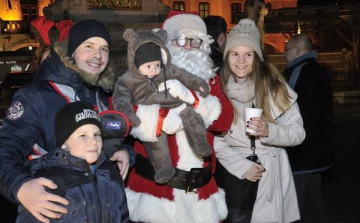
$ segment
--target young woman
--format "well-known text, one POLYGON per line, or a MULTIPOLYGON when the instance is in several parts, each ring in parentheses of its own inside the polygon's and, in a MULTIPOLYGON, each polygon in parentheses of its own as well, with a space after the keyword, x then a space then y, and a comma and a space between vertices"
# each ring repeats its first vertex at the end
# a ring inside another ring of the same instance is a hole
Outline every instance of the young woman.
MULTIPOLYGON (((305 136, 302 119, 296 102, 297 94, 289 88, 281 74, 271 63, 264 58, 261 49, 259 32, 252 20, 248 19, 243 19, 233 28, 228 37, 224 53, 224 64, 221 74, 222 84, 226 94, 234 106, 235 117, 231 128, 224 137, 217 137, 215 141, 215 149, 217 157, 227 173, 222 175, 222 182, 228 182, 229 177, 239 182, 243 180, 259 182, 257 195, 252 215, 252 222, 292 222, 299 219, 299 213, 295 189, 287 154, 284 147, 298 145, 304 140, 305 136), (245 108, 252 107, 263 109, 262 118, 253 118, 247 124, 245 120, 245 108), (251 161, 245 158, 252 154, 250 134, 245 131, 246 126, 256 132, 251 134, 255 139, 255 152, 259 158, 260 164, 251 161)), ((224 189, 227 196, 227 203, 229 212, 228 219, 224 222, 242 222, 242 214, 235 198, 238 194, 245 193, 235 185, 224 184, 224 189)))

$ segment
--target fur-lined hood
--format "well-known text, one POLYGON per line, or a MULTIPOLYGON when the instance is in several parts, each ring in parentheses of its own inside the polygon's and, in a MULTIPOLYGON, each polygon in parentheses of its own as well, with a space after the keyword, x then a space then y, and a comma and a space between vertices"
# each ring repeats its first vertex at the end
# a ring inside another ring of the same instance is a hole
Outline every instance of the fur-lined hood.
POLYGON ((163 61, 165 68, 165 70, 169 70, 171 65, 171 56, 169 51, 165 44, 167 38, 167 34, 166 30, 148 31, 138 31, 136 32, 132 29, 129 28, 124 31, 123 37, 128 43, 127 59, 128 63, 128 69, 132 75, 137 75, 141 75, 140 74, 134 63, 135 59, 135 54, 138 48, 143 45, 147 43, 152 43, 160 47, 163 61))
POLYGON ((67 54, 67 47, 68 43, 69 42, 65 41, 63 42, 54 44, 54 50, 65 67, 74 70, 80 77, 84 82, 90 85, 95 86, 99 86, 108 91, 113 89, 115 81, 115 75, 110 66, 108 66, 98 79, 89 79, 89 75, 85 72, 79 69, 75 64, 75 62, 73 58, 66 56, 67 54))

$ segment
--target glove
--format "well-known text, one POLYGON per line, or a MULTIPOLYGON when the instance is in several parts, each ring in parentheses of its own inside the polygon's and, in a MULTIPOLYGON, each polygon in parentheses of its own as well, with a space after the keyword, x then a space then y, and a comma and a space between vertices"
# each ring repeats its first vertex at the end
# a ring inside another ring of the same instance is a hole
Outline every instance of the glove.
POLYGON ((137 115, 133 113, 128 113, 130 114, 126 114, 126 115, 128 119, 133 125, 135 127, 139 126, 141 123, 141 122, 137 115))
POLYGON ((170 109, 166 117, 163 122, 162 129, 166 134, 171 135, 176 133, 184 128, 183 125, 181 117, 178 114, 186 108, 186 104, 184 102, 182 105, 172 109, 170 109))
MULTIPOLYGON (((188 88, 185 87, 181 82, 177 80, 172 79, 165 82, 169 93, 175 98, 178 98, 183 101, 191 105, 195 103, 195 99, 194 97, 188 88)), ((165 88, 164 84, 162 82, 159 86, 159 91, 164 90, 165 88)))

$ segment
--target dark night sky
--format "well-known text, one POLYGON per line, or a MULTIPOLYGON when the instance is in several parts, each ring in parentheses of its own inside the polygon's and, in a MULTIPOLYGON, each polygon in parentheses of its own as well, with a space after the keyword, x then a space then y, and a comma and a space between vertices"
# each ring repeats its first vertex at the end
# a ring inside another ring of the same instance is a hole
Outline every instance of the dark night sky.
POLYGON ((338 3, 339 4, 343 4, 347 2, 360 2, 360 0, 298 0, 298 6, 313 5, 329 5, 338 3))

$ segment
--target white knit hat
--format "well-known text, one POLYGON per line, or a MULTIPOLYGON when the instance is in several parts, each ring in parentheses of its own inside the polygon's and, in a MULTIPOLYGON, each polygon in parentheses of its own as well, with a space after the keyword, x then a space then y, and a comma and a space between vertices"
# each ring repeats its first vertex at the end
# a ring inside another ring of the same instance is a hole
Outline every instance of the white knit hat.
POLYGON ((263 61, 263 57, 261 49, 260 38, 260 34, 253 20, 249 19, 241 19, 237 25, 233 27, 229 34, 227 38, 226 44, 224 52, 224 60, 228 51, 234 47, 239 46, 246 46, 252 49, 258 54, 259 58, 263 61))
POLYGON ((183 34, 187 37, 198 38, 202 40, 206 43, 209 44, 213 43, 214 41, 210 35, 207 35, 207 31, 206 26, 204 22, 201 18, 200 16, 192 14, 177 14, 165 20, 165 21, 163 25, 163 29, 167 31, 171 37, 171 33, 176 33, 178 32, 183 34))

